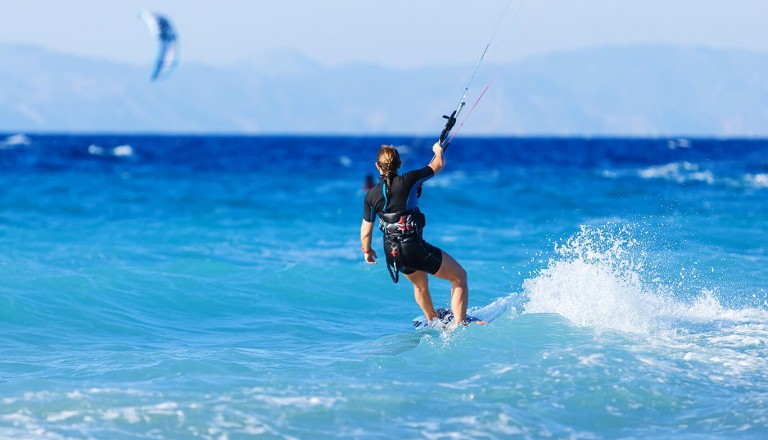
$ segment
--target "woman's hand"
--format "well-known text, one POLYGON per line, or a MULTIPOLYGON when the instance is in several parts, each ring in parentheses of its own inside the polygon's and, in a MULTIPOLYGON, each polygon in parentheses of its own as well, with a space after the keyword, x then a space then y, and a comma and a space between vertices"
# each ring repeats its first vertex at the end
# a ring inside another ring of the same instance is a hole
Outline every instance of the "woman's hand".
POLYGON ((429 162, 429 167, 431 167, 435 174, 439 173, 445 166, 443 154, 443 148, 438 140, 433 146, 432 149, 434 153, 434 158, 429 162))
POLYGON ((377 264, 376 260, 377 256, 376 252, 371 248, 369 252, 365 253, 364 254, 364 258, 367 264, 377 264))
POLYGON ((364 260, 369 264, 376 264, 375 260, 377 256, 371 245, 373 228, 374 226, 373 222, 369 222, 364 219, 361 224, 360 235, 360 240, 362 247, 361 249, 364 255, 364 260))

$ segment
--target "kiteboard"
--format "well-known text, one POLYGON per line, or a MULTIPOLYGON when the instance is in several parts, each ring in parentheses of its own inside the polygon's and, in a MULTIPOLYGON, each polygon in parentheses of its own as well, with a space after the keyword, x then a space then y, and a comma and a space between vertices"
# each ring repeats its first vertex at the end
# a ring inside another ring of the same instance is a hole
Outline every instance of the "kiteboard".
MULTIPOLYGON (((438 322, 443 325, 447 325, 453 322, 454 316, 452 310, 445 308, 437 308, 436 310, 438 322)), ((418 330, 430 326, 430 320, 429 322, 423 314, 421 316, 413 320, 413 327, 418 330)), ((483 325, 488 323, 475 316, 467 315, 466 320, 467 323, 473 323, 483 325)))

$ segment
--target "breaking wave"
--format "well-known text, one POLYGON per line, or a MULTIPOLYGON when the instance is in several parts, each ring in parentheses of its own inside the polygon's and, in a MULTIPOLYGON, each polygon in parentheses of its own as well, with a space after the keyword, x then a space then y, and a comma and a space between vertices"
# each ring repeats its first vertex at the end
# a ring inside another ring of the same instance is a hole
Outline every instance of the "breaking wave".
POLYGON ((682 323, 697 323, 727 320, 736 323, 768 323, 768 312, 760 308, 727 308, 716 295, 716 288, 702 289, 692 298, 686 299, 676 292, 674 283, 664 281, 655 271, 643 243, 635 237, 630 226, 609 225, 600 227, 582 226, 579 232, 555 247, 555 255, 537 275, 523 282, 524 295, 527 299, 524 313, 553 313, 563 316, 575 325, 601 330, 613 330, 643 334, 657 333, 676 328, 682 323))

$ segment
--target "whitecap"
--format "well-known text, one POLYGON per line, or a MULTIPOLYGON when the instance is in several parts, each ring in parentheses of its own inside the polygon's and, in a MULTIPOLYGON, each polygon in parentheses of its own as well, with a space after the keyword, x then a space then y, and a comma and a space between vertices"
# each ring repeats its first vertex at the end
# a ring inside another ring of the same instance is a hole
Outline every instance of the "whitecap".
POLYGON ((102 156, 109 155, 116 157, 129 157, 133 156, 134 152, 132 146, 128 145, 120 145, 113 148, 106 148, 95 144, 91 144, 88 148, 88 153, 92 155, 98 156, 102 156))
POLYGON ((59 422, 79 416, 79 411, 65 410, 63 411, 51 414, 46 417, 46 421, 51 422, 59 422))
POLYGON ((31 141, 29 137, 22 133, 9 136, 2 142, 0 144, 7 146, 27 146, 31 144, 31 141))
POLYGON ((753 188, 764 189, 768 188, 768 173, 762 173, 760 174, 748 174, 744 176, 744 181, 746 185, 753 188))
POLYGON ((112 149, 112 154, 117 157, 128 157, 133 155, 133 148, 129 145, 121 145, 116 147, 112 149))
POLYGON ((667 141, 667 147, 672 150, 679 148, 681 148, 686 149, 691 148, 691 141, 687 139, 683 138, 678 138, 680 139, 671 139, 667 141))
POLYGON ((88 148, 88 153, 92 155, 103 155, 105 151, 103 147, 94 144, 90 144, 88 148))
POLYGON ((642 169, 638 172, 638 176, 645 179, 660 179, 672 181, 679 183, 692 182, 703 182, 709 184, 713 184, 715 180, 714 174, 708 170, 702 170, 699 165, 685 161, 675 162, 662 165, 657 165, 642 169))
POLYGON ((262 401, 271 406, 275 406, 284 407, 284 406, 302 408, 322 407, 328 409, 332 408, 337 402, 346 400, 341 398, 318 396, 278 396, 258 395, 253 397, 253 399, 262 401))

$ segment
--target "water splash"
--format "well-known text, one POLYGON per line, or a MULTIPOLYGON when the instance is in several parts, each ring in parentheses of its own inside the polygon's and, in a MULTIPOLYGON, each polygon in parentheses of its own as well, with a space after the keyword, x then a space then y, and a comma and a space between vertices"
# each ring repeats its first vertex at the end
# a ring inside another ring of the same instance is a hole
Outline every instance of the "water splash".
POLYGON ((653 271, 644 243, 637 239, 637 227, 610 224, 602 227, 582 226, 580 231, 563 243, 555 246, 555 256, 550 259, 547 267, 523 283, 524 294, 528 299, 524 313, 553 313, 561 315, 576 325, 601 330, 617 330, 630 333, 649 334, 673 329, 681 322, 709 322, 726 319, 733 322, 768 322, 768 313, 759 309, 728 309, 717 297, 715 289, 703 289, 690 300, 683 299, 675 292, 680 290, 679 283, 667 283, 653 271))

